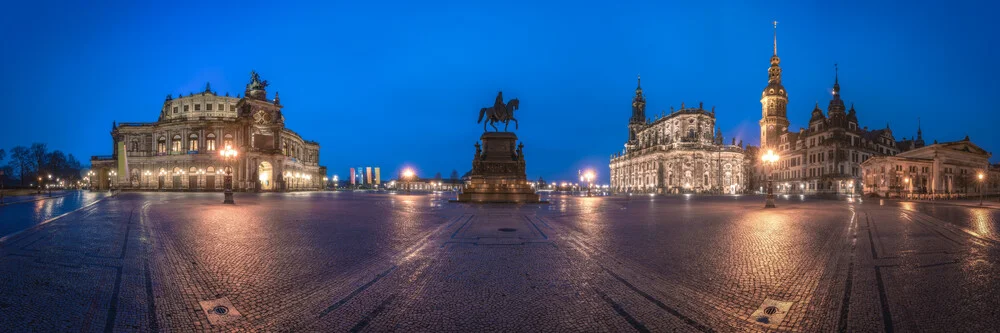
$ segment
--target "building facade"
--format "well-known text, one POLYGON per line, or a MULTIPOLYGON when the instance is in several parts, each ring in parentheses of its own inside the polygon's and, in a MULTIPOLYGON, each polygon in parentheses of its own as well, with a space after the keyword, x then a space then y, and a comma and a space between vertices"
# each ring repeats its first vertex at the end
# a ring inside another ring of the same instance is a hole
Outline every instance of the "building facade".
POLYGON ((243 97, 219 96, 207 84, 204 92, 176 97, 167 96, 156 122, 113 124, 111 132, 112 142, 112 156, 92 156, 91 163, 97 177, 96 188, 204 191, 222 190, 223 175, 227 167, 232 167, 234 190, 255 191, 321 190, 326 168, 319 165, 319 143, 305 140, 300 135, 284 126, 283 107, 277 92, 271 100, 267 100, 267 81, 261 81, 257 73, 252 72, 243 97), (238 152, 237 159, 227 162, 221 157, 219 151, 230 146, 238 152))
POLYGON ((993 180, 1000 178, 1000 171, 990 166, 989 161, 991 154, 973 143, 966 136, 964 140, 934 144, 903 152, 893 156, 875 156, 862 163, 863 177, 863 190, 865 194, 876 194, 883 197, 952 198, 983 192, 992 194, 996 184, 993 180))
POLYGON ((745 187, 744 162, 744 150, 734 141, 726 146, 720 130, 715 127, 715 109, 706 111, 700 103, 698 107, 686 108, 682 102, 679 110, 674 111, 672 107, 669 114, 664 113, 649 120, 645 116, 646 101, 639 83, 632 101, 632 115, 628 125, 629 137, 622 152, 613 154, 610 159, 611 190, 615 192, 642 193, 741 193, 745 187))
POLYGON ((761 135, 761 154, 771 151, 779 155, 779 161, 774 165, 758 163, 760 170, 757 174, 762 178, 756 182, 762 187, 753 189, 763 191, 764 177, 771 176, 777 193, 819 194, 824 193, 843 194, 860 193, 862 172, 860 164, 873 156, 892 156, 900 152, 888 123, 884 129, 870 129, 859 125, 857 113, 853 105, 847 110, 840 94, 839 76, 836 70, 831 99, 825 114, 817 103, 812 112, 808 128, 801 128, 797 131, 790 131, 787 115, 788 93, 782 85, 782 74, 775 35, 774 50, 768 71, 768 82, 761 95, 762 117, 760 121, 761 135))

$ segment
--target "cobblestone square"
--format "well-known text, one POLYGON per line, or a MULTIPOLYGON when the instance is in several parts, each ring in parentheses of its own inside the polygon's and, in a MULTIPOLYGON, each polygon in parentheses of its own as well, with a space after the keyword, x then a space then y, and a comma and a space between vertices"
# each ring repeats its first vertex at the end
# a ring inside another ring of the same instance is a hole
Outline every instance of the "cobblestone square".
POLYGON ((547 196, 551 204, 487 205, 448 203, 452 196, 329 192, 272 194, 236 194, 236 205, 223 205, 219 193, 125 193, 115 196, 74 195, 0 207, 0 326, 5 331, 292 331, 296 332, 389 331, 409 332, 562 331, 744 332, 991 331, 1000 324, 993 311, 1000 305, 998 209, 935 203, 815 200, 796 196, 779 198, 777 209, 764 209, 761 196, 656 196, 600 197, 547 196))

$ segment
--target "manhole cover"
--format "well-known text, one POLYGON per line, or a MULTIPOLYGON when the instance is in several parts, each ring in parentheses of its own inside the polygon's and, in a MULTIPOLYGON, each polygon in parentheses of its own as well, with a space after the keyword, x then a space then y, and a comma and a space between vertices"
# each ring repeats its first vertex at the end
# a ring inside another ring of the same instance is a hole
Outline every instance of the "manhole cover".
POLYGON ((212 311, 217 314, 222 315, 226 314, 230 311, 229 310, 227 307, 223 306, 219 305, 221 306, 216 306, 212 311))
POLYGON ((512 228, 499 228, 498 231, 505 232, 514 232, 518 229, 512 228))
POLYGON ((770 315, 772 315, 776 313, 778 309, 774 306, 769 306, 764 309, 765 314, 770 315))

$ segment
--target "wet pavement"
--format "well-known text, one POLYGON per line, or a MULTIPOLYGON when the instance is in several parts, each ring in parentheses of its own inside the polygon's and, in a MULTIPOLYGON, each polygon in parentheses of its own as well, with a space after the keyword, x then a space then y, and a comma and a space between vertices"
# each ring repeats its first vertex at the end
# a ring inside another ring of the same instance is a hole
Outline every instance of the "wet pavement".
POLYGON ((797 197, 779 198, 777 209, 764 210, 762 197, 584 197, 550 196, 548 205, 473 205, 448 203, 446 195, 324 193, 236 194, 237 206, 222 205, 220 193, 126 193, 97 202, 40 226, 34 224, 64 213, 60 208, 30 210, 13 205, 0 207, 0 227, 17 233, 0 242, 0 325, 11 331, 542 331, 800 331, 988 331, 1000 324, 993 312, 1000 304, 1000 287, 994 282, 1000 271, 1000 209, 903 202, 811 200, 797 197))
POLYGON ((108 192, 94 192, 82 191, 65 191, 53 192, 51 197, 46 194, 6 197, 4 205, 0 206, 0 240, 17 232, 35 226, 52 218, 80 208, 86 205, 91 204, 100 199, 110 195, 108 192))

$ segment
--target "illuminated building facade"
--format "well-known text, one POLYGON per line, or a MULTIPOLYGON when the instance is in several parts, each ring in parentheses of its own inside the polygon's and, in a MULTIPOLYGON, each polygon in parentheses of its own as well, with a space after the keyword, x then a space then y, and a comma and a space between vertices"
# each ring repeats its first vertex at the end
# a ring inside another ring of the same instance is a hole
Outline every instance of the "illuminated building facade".
POLYGON ((725 144, 721 131, 715 127, 715 110, 707 111, 701 106, 688 108, 682 103, 679 110, 674 111, 672 107, 669 114, 664 113, 649 120, 645 115, 646 101, 641 84, 637 84, 632 102, 632 114, 629 124, 629 137, 622 152, 611 155, 610 163, 611 190, 615 192, 642 193, 741 193, 744 189, 744 150, 733 139, 731 144, 725 144))
POLYGON ((167 96, 156 122, 113 124, 111 132, 113 152, 111 156, 93 156, 90 163, 99 174, 98 188, 145 189, 199 191, 221 190, 224 170, 228 166, 232 166, 235 190, 256 191, 318 190, 322 188, 326 168, 319 165, 319 143, 305 140, 284 125, 283 107, 277 92, 271 100, 267 100, 267 81, 261 81, 254 71, 242 97, 219 96, 208 84, 203 92, 175 98, 167 96), (231 164, 224 161, 218 152, 228 146, 238 151, 238 156, 231 164))

